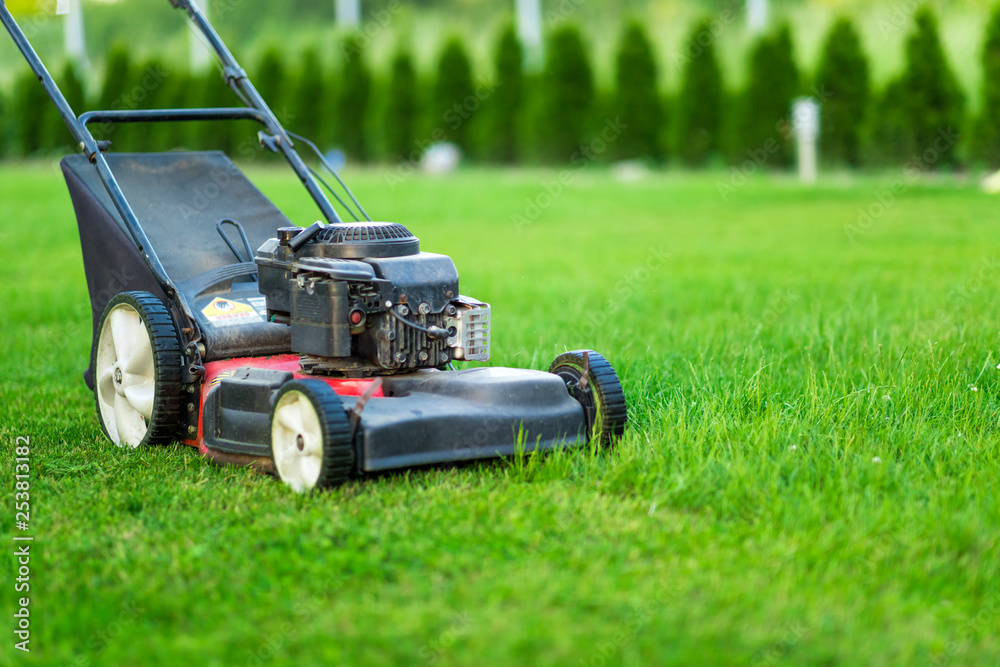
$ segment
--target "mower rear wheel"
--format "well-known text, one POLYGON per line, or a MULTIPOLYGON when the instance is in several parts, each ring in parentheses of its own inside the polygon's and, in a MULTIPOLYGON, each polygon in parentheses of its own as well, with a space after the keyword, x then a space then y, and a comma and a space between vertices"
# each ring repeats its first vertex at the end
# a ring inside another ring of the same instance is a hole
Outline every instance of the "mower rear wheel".
POLYGON ((571 396, 583 405, 589 431, 602 444, 608 445, 622 437, 628 419, 626 403, 622 386, 611 364, 598 352, 587 350, 576 350, 559 355, 549 368, 549 372, 557 375, 563 379, 571 396))
POLYGON ((181 373, 182 361, 179 338, 173 321, 167 309, 158 298, 147 292, 124 292, 113 297, 107 305, 100 321, 97 343, 92 352, 95 372, 95 400, 101 427, 109 439, 119 446, 137 447, 171 443, 177 435, 181 401, 181 373))
POLYGON ((351 429, 347 414, 339 397, 329 385, 320 380, 301 380, 287 383, 278 391, 271 416, 271 450, 276 472, 280 479, 299 493, 331 487, 347 482, 354 470, 355 457, 351 436, 351 429))

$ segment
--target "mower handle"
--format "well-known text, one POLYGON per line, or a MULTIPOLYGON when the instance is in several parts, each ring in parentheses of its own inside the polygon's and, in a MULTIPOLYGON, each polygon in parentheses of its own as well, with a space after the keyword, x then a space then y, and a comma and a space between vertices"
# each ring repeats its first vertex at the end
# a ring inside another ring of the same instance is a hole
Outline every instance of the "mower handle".
POLYGON ((314 200, 329 224, 339 224, 343 221, 312 176, 308 167, 295 149, 291 138, 266 102, 251 82, 245 71, 236 60, 200 8, 194 0, 169 0, 171 6, 185 11, 193 23, 206 39, 221 63, 226 83, 249 108, 258 111, 266 121, 264 124, 270 134, 276 137, 277 148, 285 158, 314 200))
POLYGON ((201 10, 192 0, 169 0, 173 7, 183 9, 207 40, 221 62, 226 83, 247 106, 240 109, 210 109, 147 111, 126 110, 116 111, 98 111, 85 113, 78 118, 8 8, 4 0, 0 0, 0 22, 7 31, 50 98, 84 155, 95 167, 99 177, 121 217, 125 228, 166 296, 186 319, 197 337, 197 328, 191 307, 170 279, 103 155, 106 144, 96 140, 87 127, 91 122, 158 122, 172 120, 248 119, 261 123, 309 193, 327 221, 331 224, 344 223, 313 178, 308 167, 296 151, 289 134, 252 84, 201 10))
POLYGON ((258 110, 249 108, 236 107, 232 108, 183 109, 145 110, 95 110, 84 113, 79 116, 79 121, 86 126, 92 123, 134 123, 157 122, 198 121, 227 120, 252 120, 266 127, 268 123, 266 116, 258 110))

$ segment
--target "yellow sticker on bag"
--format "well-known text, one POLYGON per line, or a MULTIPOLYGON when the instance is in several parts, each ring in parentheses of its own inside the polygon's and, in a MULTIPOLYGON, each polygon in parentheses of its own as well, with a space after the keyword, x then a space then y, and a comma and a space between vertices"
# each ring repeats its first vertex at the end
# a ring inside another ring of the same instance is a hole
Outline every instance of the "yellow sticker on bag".
POLYGON ((206 318, 216 326, 236 325, 264 321, 251 305, 231 300, 220 298, 216 298, 201 310, 206 318))

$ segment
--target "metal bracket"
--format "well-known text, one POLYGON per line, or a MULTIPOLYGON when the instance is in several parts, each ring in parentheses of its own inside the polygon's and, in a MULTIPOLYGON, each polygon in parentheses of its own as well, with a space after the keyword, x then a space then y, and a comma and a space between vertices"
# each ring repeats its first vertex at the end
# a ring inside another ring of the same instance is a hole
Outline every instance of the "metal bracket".
POLYGON ((258 131, 258 139, 261 147, 273 153, 279 153, 280 138, 269 134, 262 130, 258 131))
POLYGON ((361 422, 362 414, 365 407, 374 394, 381 389, 383 381, 382 376, 377 376, 369 385, 360 397, 356 401, 355 405, 350 414, 351 440, 353 441, 361 422))
POLYGON ((192 364, 184 367, 182 371, 182 384, 187 385, 195 383, 199 381, 205 375, 206 371, 205 367, 197 364, 192 364))
POLYGON ((223 71, 224 79, 228 82, 244 80, 248 78, 245 70, 241 67, 229 65, 224 67, 223 71))

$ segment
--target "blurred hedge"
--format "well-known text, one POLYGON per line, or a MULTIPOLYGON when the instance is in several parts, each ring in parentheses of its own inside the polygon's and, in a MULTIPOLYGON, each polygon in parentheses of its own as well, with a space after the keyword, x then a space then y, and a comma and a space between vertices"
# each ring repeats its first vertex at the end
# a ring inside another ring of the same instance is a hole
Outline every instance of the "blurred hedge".
MULTIPOLYGON (((476 71, 461 37, 451 36, 441 46, 433 71, 419 71, 410 53, 401 46, 383 71, 372 71, 365 56, 365 39, 352 35, 324 50, 315 44, 297 52, 272 47, 249 69, 252 80, 290 130, 312 137, 322 149, 339 148, 353 161, 417 159, 433 141, 447 139, 459 144, 468 159, 509 163, 542 162, 585 164, 625 159, 673 160, 696 168, 724 159, 737 166, 766 149, 766 169, 786 168, 794 164, 789 110, 793 97, 805 94, 820 99, 823 121, 821 158, 830 163, 851 167, 878 165, 900 167, 931 149, 946 135, 952 143, 923 168, 955 167, 973 160, 1000 167, 1000 121, 986 112, 972 124, 966 117, 965 100, 943 51, 934 14, 924 6, 912 17, 903 70, 880 90, 871 88, 868 59, 850 19, 837 19, 825 39, 815 73, 806 72, 793 58, 794 36, 787 25, 755 41, 747 55, 749 73, 741 91, 727 90, 715 53, 715 40, 727 38, 708 21, 693 26, 689 39, 677 49, 676 81, 663 81, 653 43, 640 22, 631 19, 622 26, 611 91, 596 89, 588 37, 575 24, 563 23, 550 33, 544 70, 538 74, 523 70, 524 53, 510 24, 501 28, 487 71, 476 71), (627 126, 597 152, 615 117, 627 126), (664 84, 677 86, 676 98, 665 95, 664 84), (336 53, 332 64, 323 51, 336 53)), ((192 74, 169 63, 152 61, 136 65, 122 47, 112 47, 106 56, 104 75, 86 98, 81 74, 69 64, 52 70, 74 108, 141 108, 239 105, 217 70, 192 74)), ((25 72, 0 99, 0 156, 21 157, 71 150, 69 135, 34 77, 25 72)), ((112 139, 116 150, 222 149, 244 157, 257 156, 256 129, 249 123, 198 123, 96 129, 97 133, 112 139)), ((985 29, 983 107, 989 111, 1000 102, 1000 7, 985 29)))
POLYGON ((685 45, 681 88, 678 101, 676 150, 685 165, 691 167, 702 167, 723 148, 722 117, 724 105, 724 92, 721 72, 716 57, 711 22, 707 20, 696 25, 685 45))
POLYGON ((983 48, 982 59, 983 70, 982 111, 976 127, 975 145, 976 147, 975 156, 985 161, 993 168, 1000 168, 1000 116, 997 112, 1000 107, 1000 6, 998 6, 992 15, 986 30, 986 41, 983 48))
POLYGON ((854 166, 862 164, 863 135, 871 100, 871 93, 868 64, 865 58, 857 32, 852 23, 845 19, 840 19, 834 25, 825 43, 816 77, 815 93, 824 105, 821 130, 821 151, 828 161, 854 166))

